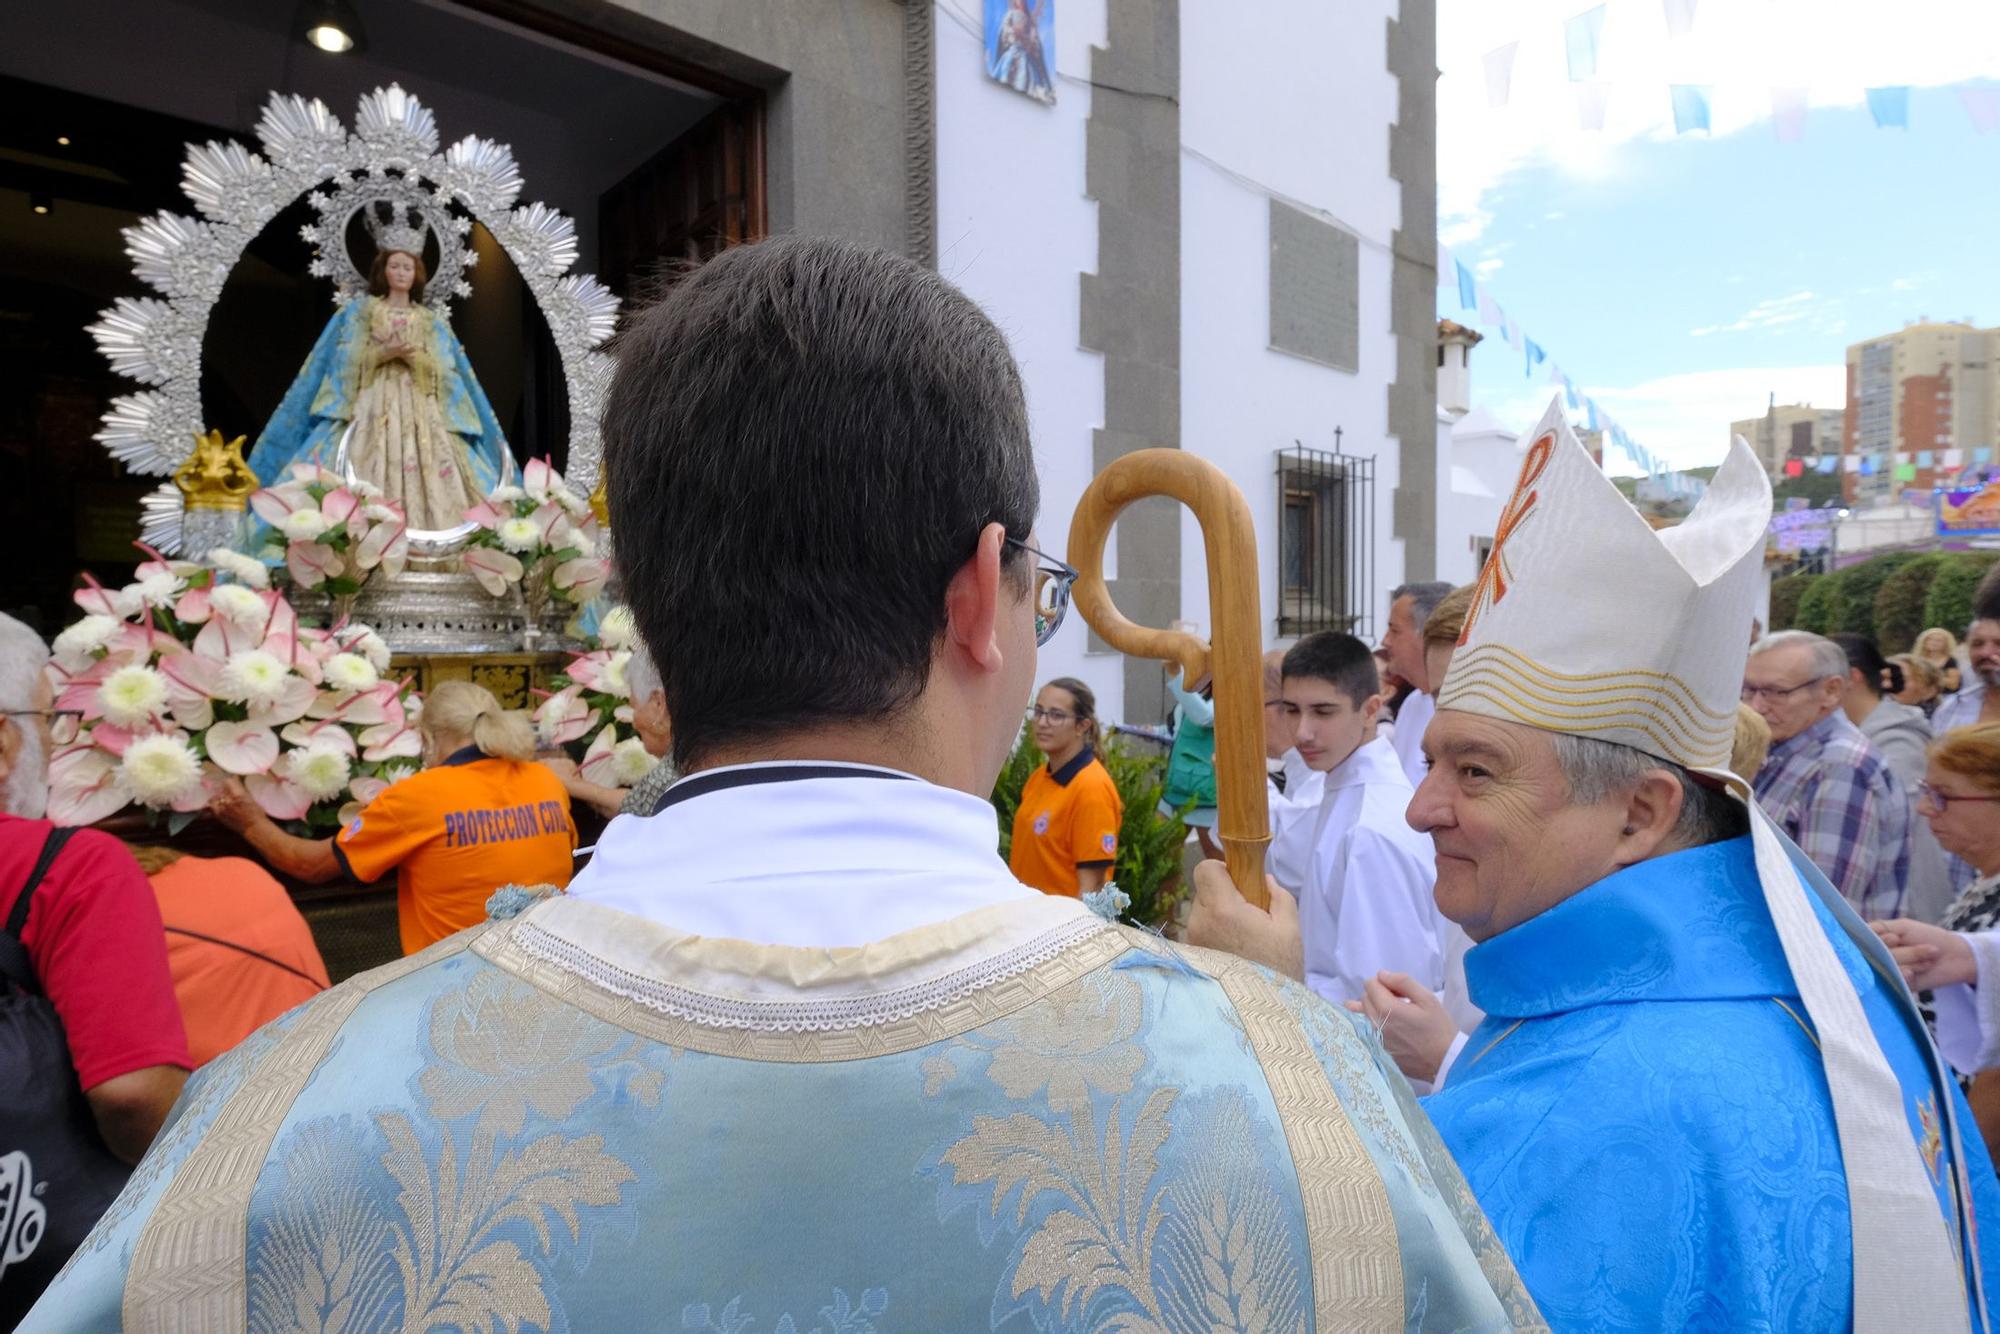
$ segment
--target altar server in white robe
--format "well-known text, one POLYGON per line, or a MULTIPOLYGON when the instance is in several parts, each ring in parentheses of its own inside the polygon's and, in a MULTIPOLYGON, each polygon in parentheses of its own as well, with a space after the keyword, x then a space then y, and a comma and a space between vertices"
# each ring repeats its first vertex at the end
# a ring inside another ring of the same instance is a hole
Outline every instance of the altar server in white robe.
POLYGON ((28 1321, 43 1331, 534 1330, 1510 1329, 1545 1328, 1448 1153, 1348 1014, 1244 961, 1177 946, 1016 882, 1001 857, 990 794, 1037 678, 1037 646, 1060 626, 1071 570, 1036 550, 1038 488, 1020 379, 999 330, 930 269, 841 241, 788 236, 723 252, 626 325, 604 419, 609 501, 624 586, 665 691, 682 778, 653 816, 616 818, 566 896, 502 890, 490 922, 326 992, 199 1072, 131 1185, 28 1321))
POLYGON ((1463 933, 1439 913, 1432 892, 1435 879, 1434 849, 1428 836, 1415 831, 1404 817, 1413 792, 1389 740, 1372 736, 1383 703, 1374 655, 1359 638, 1329 630, 1306 636, 1284 655, 1282 670, 1283 700, 1300 756, 1325 778, 1300 913, 1307 985, 1332 1002, 1360 1000, 1368 981, 1384 970, 1406 974, 1431 991, 1445 991, 1452 954, 1464 954, 1463 933))
POLYGON ((1267 787, 1271 840, 1266 853, 1266 872, 1296 898, 1302 892, 1310 862, 1325 776, 1307 765, 1293 743, 1295 726, 1283 703, 1282 691, 1283 650, 1273 650, 1264 656, 1264 713, 1269 777, 1267 787))

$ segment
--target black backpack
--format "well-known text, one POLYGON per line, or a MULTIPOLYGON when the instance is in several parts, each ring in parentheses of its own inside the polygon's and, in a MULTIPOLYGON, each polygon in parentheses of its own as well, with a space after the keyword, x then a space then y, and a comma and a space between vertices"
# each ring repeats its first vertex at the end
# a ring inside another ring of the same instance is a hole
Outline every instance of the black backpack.
POLYGON ((19 1322, 118 1194, 132 1170, 105 1146, 76 1075, 60 1018, 41 988, 21 938, 33 894, 75 830, 53 828, 0 933, 0 1329, 10 1329, 19 1322))

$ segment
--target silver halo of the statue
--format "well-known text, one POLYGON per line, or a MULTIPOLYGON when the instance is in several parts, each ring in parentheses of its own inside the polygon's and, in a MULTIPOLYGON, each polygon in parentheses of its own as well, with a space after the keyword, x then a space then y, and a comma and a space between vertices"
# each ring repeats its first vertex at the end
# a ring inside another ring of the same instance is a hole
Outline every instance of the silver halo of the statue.
MULTIPOLYGON (((313 270, 340 281, 348 198, 361 208, 377 197, 407 208, 421 195, 431 217, 455 219, 437 238, 460 247, 473 219, 484 224, 517 268, 545 317, 564 371, 571 422, 565 480, 581 496, 594 491, 601 467, 600 418, 613 363, 600 347, 615 329, 619 299, 592 274, 570 272, 578 253, 574 221, 544 203, 515 204, 524 184, 510 147, 471 134, 440 152, 435 118, 418 99, 394 84, 361 97, 352 133, 319 99, 272 93, 256 129, 262 154, 229 140, 188 147, 182 185, 200 217, 161 212, 123 230, 136 277, 159 296, 121 297, 88 329, 115 372, 146 387, 113 399, 96 438, 112 456, 138 475, 170 476, 189 455, 195 438, 209 428, 200 404, 201 341, 227 278, 252 240, 294 199, 318 192, 328 199, 321 222, 304 229, 340 240, 323 248, 313 270)), ((162 552, 200 557, 183 542, 180 495, 169 481, 143 499, 141 538, 162 552)), ((437 286, 444 302, 469 289, 462 276, 437 286)))

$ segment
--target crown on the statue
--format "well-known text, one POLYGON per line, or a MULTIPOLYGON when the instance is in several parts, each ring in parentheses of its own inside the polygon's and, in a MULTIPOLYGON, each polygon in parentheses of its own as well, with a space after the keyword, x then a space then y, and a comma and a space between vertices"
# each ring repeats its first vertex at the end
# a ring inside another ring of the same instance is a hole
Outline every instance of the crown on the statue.
POLYGON ((1771 505, 1771 483, 1740 437, 1687 520, 1656 532, 1584 450, 1566 423, 1558 400, 1529 437, 1516 487, 1498 521, 1493 549, 1481 573, 1437 706, 1629 746, 1696 770, 1727 771, 1771 505))
POLYGON ((379 253, 405 253, 421 257, 430 229, 414 214, 406 217, 400 209, 391 204, 387 218, 380 215, 374 206, 364 211, 364 216, 368 229, 379 253))

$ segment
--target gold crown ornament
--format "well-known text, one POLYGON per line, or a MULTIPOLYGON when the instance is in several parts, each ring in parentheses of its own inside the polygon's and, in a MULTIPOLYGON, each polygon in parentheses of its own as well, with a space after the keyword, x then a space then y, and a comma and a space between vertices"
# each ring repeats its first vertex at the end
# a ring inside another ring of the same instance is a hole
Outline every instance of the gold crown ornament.
POLYGON ((182 492, 184 510, 245 511, 249 495, 258 489, 259 481, 241 454, 246 438, 240 435, 225 444, 221 431, 211 429, 204 435, 196 435, 194 449, 173 475, 173 484, 182 492))

